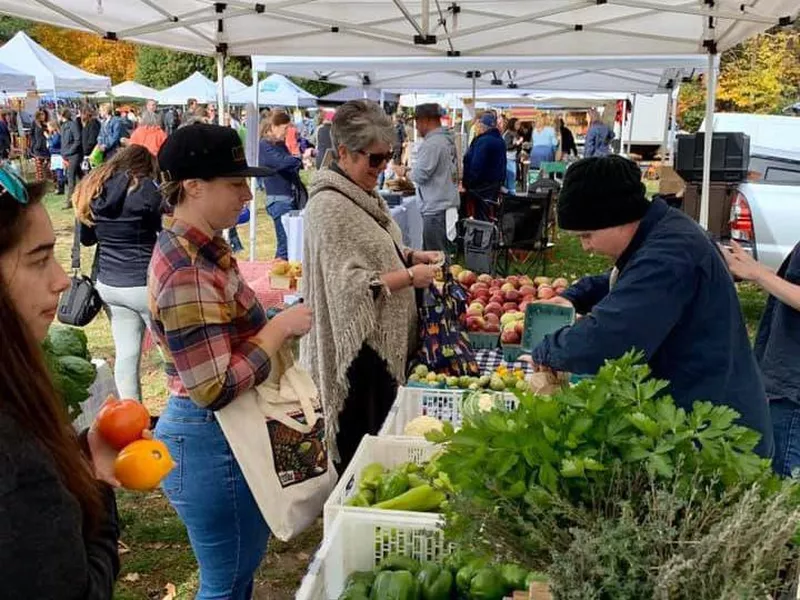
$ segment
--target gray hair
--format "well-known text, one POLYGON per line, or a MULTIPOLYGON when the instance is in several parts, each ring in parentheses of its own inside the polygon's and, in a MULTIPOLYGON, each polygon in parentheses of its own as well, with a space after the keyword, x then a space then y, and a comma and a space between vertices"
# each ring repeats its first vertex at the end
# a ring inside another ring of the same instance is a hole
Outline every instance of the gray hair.
POLYGON ((353 100, 344 104, 337 110, 332 123, 331 134, 334 149, 343 144, 349 151, 358 152, 377 142, 382 142, 391 145, 395 142, 394 128, 390 119, 383 109, 377 103, 367 100, 353 100))
POLYGON ((140 126, 160 127, 161 125, 158 113, 146 110, 143 111, 139 121, 140 126))

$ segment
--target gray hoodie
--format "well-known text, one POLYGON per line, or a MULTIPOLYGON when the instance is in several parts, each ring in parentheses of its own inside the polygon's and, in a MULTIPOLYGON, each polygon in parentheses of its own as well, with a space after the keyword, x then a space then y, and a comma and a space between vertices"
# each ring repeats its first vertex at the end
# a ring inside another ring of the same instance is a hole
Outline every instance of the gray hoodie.
POLYGON ((410 179, 417 185, 417 194, 421 202, 421 213, 428 214, 441 212, 451 208, 457 208, 460 202, 457 184, 457 169, 455 144, 450 133, 442 128, 438 128, 428 133, 418 148, 414 165, 410 174, 410 179))

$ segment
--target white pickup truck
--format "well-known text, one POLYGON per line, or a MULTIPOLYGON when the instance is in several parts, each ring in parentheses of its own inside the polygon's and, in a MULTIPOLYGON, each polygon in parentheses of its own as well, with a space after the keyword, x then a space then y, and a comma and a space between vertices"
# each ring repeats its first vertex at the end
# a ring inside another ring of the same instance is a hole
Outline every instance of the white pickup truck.
MULTIPOLYGON (((714 117, 714 132, 742 132, 750 136, 750 161, 748 182, 740 184, 732 201, 730 226, 732 238, 752 251, 755 258, 770 268, 777 269, 795 245, 800 239, 800 117, 791 117, 730 113, 717 113, 714 117)), ((705 122, 700 130, 705 131, 705 122)))

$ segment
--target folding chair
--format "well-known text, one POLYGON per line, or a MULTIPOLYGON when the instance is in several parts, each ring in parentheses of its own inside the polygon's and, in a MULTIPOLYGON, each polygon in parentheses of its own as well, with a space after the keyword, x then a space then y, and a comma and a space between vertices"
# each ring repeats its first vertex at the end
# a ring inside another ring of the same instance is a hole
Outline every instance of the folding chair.
POLYGON ((541 262, 541 273, 546 272, 546 251, 550 248, 548 224, 550 220, 553 190, 546 189, 523 195, 503 195, 500 204, 497 224, 498 232, 498 239, 496 247, 496 271, 502 275, 508 275, 512 266, 515 272, 530 274, 541 262))

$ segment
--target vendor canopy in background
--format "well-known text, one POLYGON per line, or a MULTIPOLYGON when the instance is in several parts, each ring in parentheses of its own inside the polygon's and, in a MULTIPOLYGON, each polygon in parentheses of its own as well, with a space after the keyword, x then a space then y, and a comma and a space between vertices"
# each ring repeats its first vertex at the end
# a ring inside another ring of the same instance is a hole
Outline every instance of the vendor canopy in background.
POLYGON ((99 98, 106 97, 138 99, 158 99, 160 95, 159 91, 155 89, 133 81, 126 81, 111 87, 110 94, 107 92, 98 92, 95 96, 99 98))
POLYGON ((321 102, 333 102, 342 103, 353 100, 357 100, 366 98, 375 102, 379 102, 382 100, 389 103, 397 103, 400 97, 396 94, 387 92, 382 92, 374 87, 349 86, 320 98, 321 102))
POLYGON ((224 86, 225 90, 228 95, 235 93, 247 88, 248 86, 239 80, 229 74, 224 77, 224 86))
POLYGON ((7 93, 23 93, 32 90, 36 90, 36 80, 33 74, 24 73, 5 64, 0 63, 0 92, 7 93))
POLYGON ((368 57, 364 58, 252 56, 254 69, 271 71, 344 85, 372 87, 398 93, 439 90, 451 92, 457 90, 471 90, 474 78, 476 92, 500 93, 515 89, 519 93, 536 90, 590 92, 664 93, 708 66, 707 55, 696 54, 641 57, 622 56, 478 57, 368 57))
MULTIPOLYGON (((302 89, 285 76, 274 73, 263 80, 259 83, 258 96, 259 106, 265 106, 308 107, 316 105, 317 97, 302 89)), ((252 85, 237 92, 228 95, 228 99, 231 104, 246 104, 254 101, 254 90, 252 85)))
POLYGON ((170 105, 181 105, 186 104, 189 99, 193 99, 202 104, 217 102, 217 84, 196 70, 192 75, 170 87, 159 92, 157 99, 161 104, 170 105))
MULTIPOLYGON (((111 81, 109 77, 92 74, 71 65, 62 60, 39 45, 23 32, 21 31, 0 48, 0 63, 4 63, 21 72, 33 75, 35 79, 35 90, 42 92, 92 92, 107 90, 111 87, 111 81)), ((4 12, 0 6, 0 13, 4 12)))
POLYGON ((800 0, 716 0, 712 3, 699 0, 583 0, 457 0, 453 2, 430 0, 266 0, 262 2, 231 0, 220 4, 206 0, 57 0, 0 0, 0 13, 95 32, 113 39, 123 39, 209 55, 216 53, 221 43, 230 55, 272 54, 318 56, 483 56, 504 55, 531 56, 568 55, 695 54, 704 51, 703 40, 714 39, 719 52, 794 17, 800 7, 800 0))

